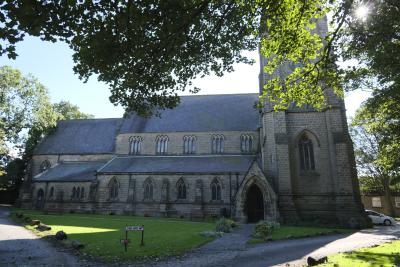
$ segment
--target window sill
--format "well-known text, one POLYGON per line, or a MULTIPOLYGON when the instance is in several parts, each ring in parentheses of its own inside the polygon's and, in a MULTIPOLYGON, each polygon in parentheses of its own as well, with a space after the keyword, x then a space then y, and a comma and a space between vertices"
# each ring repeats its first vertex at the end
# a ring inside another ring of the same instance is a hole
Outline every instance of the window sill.
POLYGON ((210 202, 208 203, 213 204, 222 204, 225 202, 222 200, 210 200, 210 202))

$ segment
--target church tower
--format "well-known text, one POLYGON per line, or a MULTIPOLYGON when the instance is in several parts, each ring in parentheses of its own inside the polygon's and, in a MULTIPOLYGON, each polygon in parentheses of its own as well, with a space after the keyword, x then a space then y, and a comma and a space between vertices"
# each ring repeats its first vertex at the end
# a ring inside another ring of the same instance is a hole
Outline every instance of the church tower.
MULTIPOLYGON (((272 105, 266 100, 261 114, 262 126, 260 138, 263 171, 277 194, 278 202, 278 209, 282 220, 288 222, 295 220, 303 220, 320 222, 335 223, 350 227, 365 227, 370 223, 364 211, 360 198, 359 188, 352 144, 348 131, 344 101, 329 90, 326 96, 330 107, 322 111, 317 111, 311 108, 300 108, 293 106, 287 110, 275 112, 272 105)), ((267 59, 260 55, 260 95, 263 90, 263 86, 270 76, 262 71, 267 59)), ((321 35, 325 35, 327 31, 327 18, 319 20, 316 31, 321 35)), ((275 75, 285 76, 291 70, 286 66, 281 66, 275 75)))

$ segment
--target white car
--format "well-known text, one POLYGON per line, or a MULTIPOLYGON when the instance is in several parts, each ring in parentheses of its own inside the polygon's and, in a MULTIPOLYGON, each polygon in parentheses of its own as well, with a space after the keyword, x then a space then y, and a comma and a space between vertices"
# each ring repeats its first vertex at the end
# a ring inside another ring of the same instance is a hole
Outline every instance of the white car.
POLYGON ((369 210, 365 210, 367 214, 371 219, 373 224, 382 224, 388 226, 396 224, 394 218, 385 215, 374 211, 369 210))

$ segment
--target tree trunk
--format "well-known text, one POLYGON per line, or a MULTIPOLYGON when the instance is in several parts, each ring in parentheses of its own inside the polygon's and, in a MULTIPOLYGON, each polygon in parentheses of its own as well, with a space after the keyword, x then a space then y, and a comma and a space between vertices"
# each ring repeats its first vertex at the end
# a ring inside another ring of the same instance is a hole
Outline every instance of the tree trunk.
POLYGON ((384 180, 384 196, 386 200, 386 203, 388 203, 388 207, 389 215, 393 217, 395 216, 395 211, 391 197, 391 195, 389 183, 389 177, 385 177, 384 180))

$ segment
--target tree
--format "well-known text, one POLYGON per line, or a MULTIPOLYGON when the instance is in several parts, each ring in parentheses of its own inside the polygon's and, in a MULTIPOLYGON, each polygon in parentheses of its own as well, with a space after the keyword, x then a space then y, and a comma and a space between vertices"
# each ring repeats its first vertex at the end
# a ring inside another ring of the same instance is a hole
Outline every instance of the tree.
POLYGON ((23 76, 20 71, 19 71, 6 66, 0 68, 0 162, 3 164, 0 167, 0 173, 4 167, 9 157, 8 157, 10 146, 14 149, 16 149, 18 144, 21 140, 21 133, 24 129, 28 129, 34 124, 37 117, 43 110, 50 105, 46 90, 33 76, 23 76))
POLYGON ((399 143, 395 144, 395 148, 391 143, 386 142, 391 139, 391 132, 387 130, 386 122, 382 118, 380 113, 376 114, 371 114, 367 106, 363 106, 358 110, 350 128, 350 132, 353 139, 357 166, 361 176, 360 180, 361 188, 368 191, 383 193, 389 205, 389 211, 394 217, 395 213, 391 197, 391 190, 400 184, 400 165, 399 154, 395 152, 399 147, 399 143))
POLYGON ((178 92, 186 90, 196 92, 200 89, 193 87, 192 81, 197 77, 203 77, 212 73, 220 76, 233 70, 233 64, 238 62, 251 63, 249 59, 241 55, 242 50, 256 50, 261 43, 261 51, 270 61, 265 71, 272 74, 282 64, 293 65, 293 73, 285 77, 277 77, 266 83, 264 96, 276 104, 277 109, 286 108, 293 102, 299 104, 310 104, 318 108, 325 106, 325 88, 330 88, 341 95, 340 81, 332 52, 336 46, 334 42, 338 29, 323 37, 312 32, 316 25, 317 20, 325 16, 331 10, 339 30, 351 10, 351 1, 311 0, 261 0, 249 1, 233 0, 213 1, 209 0, 121 1, 114 0, 84 1, 38 1, 6 0, 0 6, 0 37, 6 42, 0 49, 0 53, 6 54, 11 58, 16 58, 15 44, 23 39, 26 34, 38 36, 44 40, 66 42, 74 52, 73 57, 75 63, 74 70, 82 80, 86 80, 93 74, 111 87, 111 103, 123 105, 128 111, 135 111, 142 115, 151 115, 159 108, 174 108, 179 102, 178 92))

